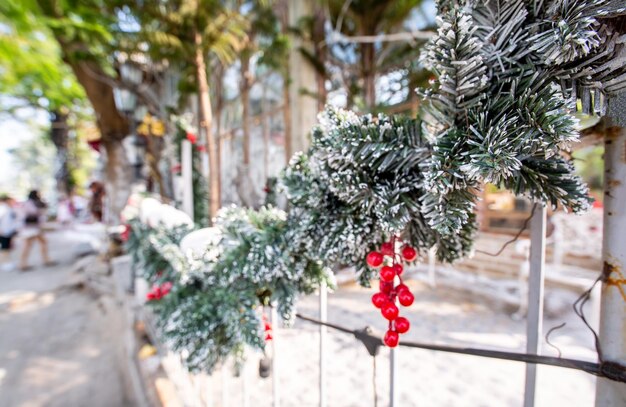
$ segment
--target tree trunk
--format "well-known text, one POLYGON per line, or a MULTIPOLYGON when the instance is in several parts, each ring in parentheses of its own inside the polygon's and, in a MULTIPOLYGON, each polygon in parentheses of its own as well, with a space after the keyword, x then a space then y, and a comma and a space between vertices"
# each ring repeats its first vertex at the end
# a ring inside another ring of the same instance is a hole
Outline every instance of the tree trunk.
MULTIPOLYGON (((326 55, 326 47, 325 43, 326 37, 325 26, 326 18, 324 8, 318 5, 315 10, 312 34, 312 40, 316 57, 322 66, 325 67, 327 58, 326 55)), ((326 76, 318 72, 316 73, 317 90, 318 112, 323 111, 325 106, 327 97, 326 85, 326 76)))
POLYGON ((104 181, 105 187, 105 222, 109 224, 115 224, 119 223, 119 216, 126 204, 131 191, 133 172, 127 158, 127 155, 122 143, 114 140, 102 140, 106 157, 106 164, 105 173, 106 177, 104 181))
POLYGON ((376 70, 374 65, 375 61, 375 53, 374 44, 370 43, 363 43, 361 46, 361 60, 363 87, 363 93, 365 105, 369 112, 373 112, 376 106, 376 101, 375 78, 376 70))
MULTIPOLYGON (((289 88, 290 78, 290 72, 289 59, 286 59, 283 68, 283 117, 284 137, 285 159, 285 164, 288 164, 293 153, 291 129, 291 101, 289 88)), ((289 0, 282 0, 277 3, 277 11, 281 24, 281 31, 285 36, 289 33, 289 0)))
POLYGON ((249 110, 249 98, 251 82, 249 67, 249 55, 242 55, 240 59, 241 63, 241 92, 242 114, 243 151, 243 163, 247 170, 249 166, 250 162, 250 140, 249 117, 250 115, 249 110))
POLYGON ((224 148, 224 137, 222 137, 222 114, 224 106, 223 89, 224 71, 224 67, 220 62, 216 69, 214 81, 215 84, 216 110, 215 109, 216 117, 215 123, 218 154, 217 153, 218 161, 218 167, 220 170, 220 199, 222 191, 221 189, 222 181, 221 177, 222 175, 222 156, 224 148))
POLYGON ((268 118, 265 108, 266 91, 264 87, 261 103, 261 122, 263 141, 263 156, 264 178, 266 181, 269 177, 269 163, 270 159, 269 155, 270 147, 270 130, 268 124, 268 118))
POLYGON ((54 111, 49 113, 51 114, 51 126, 50 137, 56 149, 56 168, 55 175, 57 194, 68 196, 72 187, 68 161, 68 150, 69 128, 67 121, 68 117, 67 113, 62 113, 58 111, 54 111))
POLYGON ((96 115, 96 121, 101 134, 102 143, 105 147, 106 155, 105 183, 106 191, 106 222, 110 224, 118 224, 120 215, 130 194, 133 177, 122 142, 129 133, 129 123, 125 116, 118 111, 114 101, 112 85, 98 78, 106 78, 106 75, 96 63, 85 61, 71 62, 70 64, 79 82, 84 88, 96 115))
POLYGON ((219 209, 221 200, 220 193, 220 183, 221 177, 218 156, 218 146, 216 141, 212 134, 211 128, 212 122, 212 116, 210 96, 207 75, 205 59, 202 45, 202 39, 200 33, 196 31, 194 35, 195 49, 195 64, 200 104, 200 126, 205 129, 206 144, 209 158, 209 216, 211 220, 215 217, 219 209))
MULTIPOLYGON (((89 55, 89 48, 87 44, 78 39, 65 36, 62 30, 53 30, 56 39, 60 46, 64 62, 70 66, 78 81, 84 89, 96 116, 96 122, 101 135, 102 143, 105 147, 107 154, 106 171, 107 177, 113 177, 106 180, 108 201, 107 211, 110 215, 106 221, 115 224, 119 222, 119 216, 126 202, 130 189, 132 174, 128 169, 127 159, 121 142, 129 134, 129 122, 116 108, 113 93, 113 80, 102 68, 99 64, 92 60, 74 57, 80 53, 89 55)), ((36 1, 46 16, 53 18, 62 18, 59 7, 55 7, 56 2, 36 1)))
POLYGON ((159 192, 162 202, 168 202, 169 200, 166 193, 164 180, 159 167, 159 163, 161 159, 162 148, 163 144, 161 139, 155 139, 151 134, 146 137, 146 157, 151 178, 158 186, 159 192))

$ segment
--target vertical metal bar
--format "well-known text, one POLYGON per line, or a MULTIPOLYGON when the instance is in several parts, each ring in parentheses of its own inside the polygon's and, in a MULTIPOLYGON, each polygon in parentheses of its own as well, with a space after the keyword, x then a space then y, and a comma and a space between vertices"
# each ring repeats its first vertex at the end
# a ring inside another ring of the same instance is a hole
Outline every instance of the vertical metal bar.
MULTIPOLYGON (((530 354, 540 354, 540 346, 539 341, 542 334, 544 285, 546 218, 546 210, 545 206, 538 203, 531 221, 531 243, 529 260, 528 299, 527 328, 527 342, 526 351, 530 354)), ((535 402, 536 378, 536 373, 537 365, 528 363, 526 366, 526 372, 524 402, 524 407, 533 407, 535 402)))
MULTIPOLYGON (((605 178, 603 248, 603 277, 600 310, 600 319, 599 340, 602 352, 601 356, 603 360, 626 364, 626 286, 625 282, 626 250, 626 207, 624 203, 626 199, 626 129, 616 130, 609 129, 605 137, 605 178)), ((626 385, 621 383, 598 377, 596 388, 596 406, 626 406, 626 385)))
MULTIPOLYGON (((319 390, 320 398, 319 403, 320 407, 326 407, 326 347, 327 329, 325 325, 320 325, 319 328, 320 339, 319 348, 319 390)), ((325 282, 320 283, 319 296, 319 317, 321 322, 327 322, 327 287, 325 282)))
POLYGON ((275 303, 271 311, 272 335, 273 338, 271 342, 272 344, 272 379, 273 401, 273 407, 280 407, 279 377, 280 369, 279 371, 277 347, 278 333, 279 321, 275 303))
POLYGON ((194 220, 193 199, 193 187, 192 174, 193 170, 192 159, 192 146, 191 142, 187 140, 182 140, 181 157, 181 167, 183 183, 182 187, 183 191, 183 195, 182 210, 186 213, 194 220))
MULTIPOLYGON (((248 365, 247 361, 244 360, 243 364, 241 373, 242 389, 242 407, 248 407, 249 405, 249 391, 248 374, 247 369, 248 371, 248 365)), ((248 356, 244 355, 244 359, 248 356)))
POLYGON ((399 348, 390 348, 390 386, 389 407, 398 407, 396 386, 397 368, 397 359, 396 361, 397 353, 399 348))
POLYGON ((221 399, 222 407, 228 407, 230 404, 229 383, 228 370, 224 364, 221 368, 221 376, 222 381, 221 385, 222 389, 221 399))
POLYGON ((208 407, 213 407, 214 405, 214 401, 213 382, 214 378, 212 374, 210 375, 204 375, 205 381, 205 406, 208 407))

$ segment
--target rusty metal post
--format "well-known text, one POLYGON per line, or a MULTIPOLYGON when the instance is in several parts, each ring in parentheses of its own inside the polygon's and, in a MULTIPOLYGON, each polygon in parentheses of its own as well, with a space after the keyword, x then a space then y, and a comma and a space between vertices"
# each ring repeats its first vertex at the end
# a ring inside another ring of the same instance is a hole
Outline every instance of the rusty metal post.
MULTIPOLYGON (((626 263, 626 187, 626 129, 613 128, 608 130, 605 136, 605 182, 604 205, 603 268, 603 274, 604 280, 602 286, 600 326, 599 334, 602 357, 605 361, 617 362, 626 365, 626 285, 624 267, 626 263)), ((596 388, 596 407, 626 406, 626 384, 612 381, 602 378, 598 378, 596 388)))

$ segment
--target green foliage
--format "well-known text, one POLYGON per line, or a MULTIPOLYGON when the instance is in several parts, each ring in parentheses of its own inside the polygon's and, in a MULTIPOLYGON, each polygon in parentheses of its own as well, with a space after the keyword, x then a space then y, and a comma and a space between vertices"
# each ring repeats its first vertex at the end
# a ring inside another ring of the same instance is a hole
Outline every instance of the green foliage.
POLYGON ((572 154, 575 166, 577 171, 581 176, 589 185, 591 189, 597 192, 601 192, 604 185, 604 146, 595 146, 577 150, 572 154))
POLYGON ((163 227, 149 228, 136 220, 132 221, 132 233, 127 246, 142 276, 151 284, 174 283, 171 292, 162 299, 151 301, 162 336, 172 348, 181 352, 186 365, 193 371, 210 371, 227 356, 238 355, 245 345, 261 350, 265 345, 260 317, 258 313, 259 307, 274 304, 285 321, 293 321, 295 300, 300 293, 310 294, 323 280, 332 286, 328 273, 318 262, 312 260, 289 240, 287 230, 288 224, 285 213, 277 209, 264 207, 257 211, 231 207, 220 210, 215 226, 220 236, 214 241, 207 243, 206 251, 198 257, 181 253, 177 245, 189 229, 182 227, 171 229, 163 227))
POLYGON ((11 1, 0 4, 0 39, 0 74, 3 78, 0 82, 0 94, 13 96, 21 103, 17 106, 2 106, 9 112, 17 111, 21 107, 29 107, 40 108, 48 112, 60 112, 67 115, 73 111, 84 113, 86 100, 84 92, 70 69, 62 60, 58 44, 54 39, 46 19, 29 8, 35 6, 27 2, 15 2, 11 1))
POLYGON ((429 138, 434 145, 432 162, 426 176, 426 187, 432 195, 425 200, 430 224, 444 234, 456 233, 468 222, 479 190, 486 181, 507 188, 536 200, 580 212, 589 208, 588 190, 580 178, 574 174, 572 165, 561 156, 571 143, 577 141, 576 121, 571 114, 577 94, 583 97, 583 110, 588 110, 590 87, 594 87, 596 108, 601 112, 603 94, 611 94, 618 84, 626 82, 615 77, 626 73, 623 67, 603 65, 620 46, 616 45, 614 35, 596 18, 624 12, 624 7, 613 1, 555 1, 545 2, 517 0, 484 2, 464 1, 439 1, 439 33, 427 46, 424 62, 438 77, 434 87, 420 92, 427 102, 422 112, 429 138))
POLYGON ((272 1, 254 0, 244 2, 240 8, 245 11, 241 14, 248 22, 248 40, 245 47, 242 51, 242 56, 249 57, 254 53, 258 53, 259 58, 258 61, 259 65, 264 65, 273 70, 283 72, 286 68, 285 61, 288 57, 290 45, 289 37, 282 33, 280 23, 274 10, 275 6, 272 1))
POLYGON ((443 261, 453 261, 465 255, 471 247, 474 224, 468 221, 457 236, 443 236, 429 226, 424 214, 422 201, 428 192, 424 189, 424 168, 428 166, 431 150, 420 129, 419 121, 401 117, 389 118, 381 114, 375 119, 368 115, 360 117, 350 112, 327 108, 321 119, 321 125, 314 130, 311 148, 308 153, 295 155, 282 178, 290 204, 291 241, 302 246, 308 254, 330 265, 354 265, 360 273, 361 283, 368 285, 372 276, 365 264, 365 255, 393 236, 399 236, 424 252, 437 244, 438 258, 443 261))
POLYGON ((245 344, 257 349, 263 349, 264 345, 262 326, 256 311, 257 302, 255 298, 250 296, 248 291, 240 291, 224 287, 215 287, 208 292, 191 285, 175 285, 171 292, 163 299, 152 303, 161 333, 167 345, 172 349, 180 352, 186 367, 193 372, 210 372, 229 356, 238 355, 245 344))
POLYGON ((191 231, 188 226, 184 225, 175 227, 170 229, 162 227, 153 228, 143 224, 138 219, 134 219, 128 222, 132 231, 126 244, 126 249, 132 256, 132 261, 134 269, 139 272, 137 275, 152 283, 167 281, 171 281, 175 276, 176 271, 172 264, 171 258, 164 252, 163 248, 179 244, 183 237, 191 231))
POLYGON ((214 54, 223 64, 228 64, 235 60, 238 52, 241 48, 246 37, 247 22, 238 12, 230 8, 223 2, 212 0, 173 0, 164 2, 143 2, 127 5, 140 27, 136 40, 135 46, 139 48, 148 44, 148 52, 156 61, 166 59, 172 64, 185 66, 193 63, 196 49, 195 34, 199 33, 202 40, 202 47, 204 52, 214 54))

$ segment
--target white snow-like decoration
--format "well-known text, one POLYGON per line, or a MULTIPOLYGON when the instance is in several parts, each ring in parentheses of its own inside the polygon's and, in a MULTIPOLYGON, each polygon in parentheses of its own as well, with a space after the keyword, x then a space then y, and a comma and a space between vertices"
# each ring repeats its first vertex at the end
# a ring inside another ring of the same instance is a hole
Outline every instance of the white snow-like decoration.
POLYGON ((128 205, 126 206, 125 206, 120 215, 120 220, 124 223, 128 222, 138 217, 139 215, 139 208, 128 205))
POLYGON ((128 222, 138 217, 140 212, 140 207, 143 199, 142 195, 137 193, 132 193, 129 197, 126 205, 122 211, 120 215, 122 222, 128 222))
POLYGON ((162 205, 157 199, 147 197, 140 202, 140 212, 139 216, 142 223, 152 226, 156 226, 159 220, 158 215, 159 210, 162 205))
POLYGON ((161 205, 158 211, 158 221, 168 228, 171 228, 176 226, 187 225, 193 227, 194 223, 188 214, 172 206, 168 205, 161 205))
POLYGON ((205 228, 194 231, 186 235, 181 241, 179 245, 180 249, 187 257, 198 258, 205 254, 207 250, 216 246, 219 244, 222 238, 222 233, 220 229, 216 227, 208 227, 210 228, 205 228))

